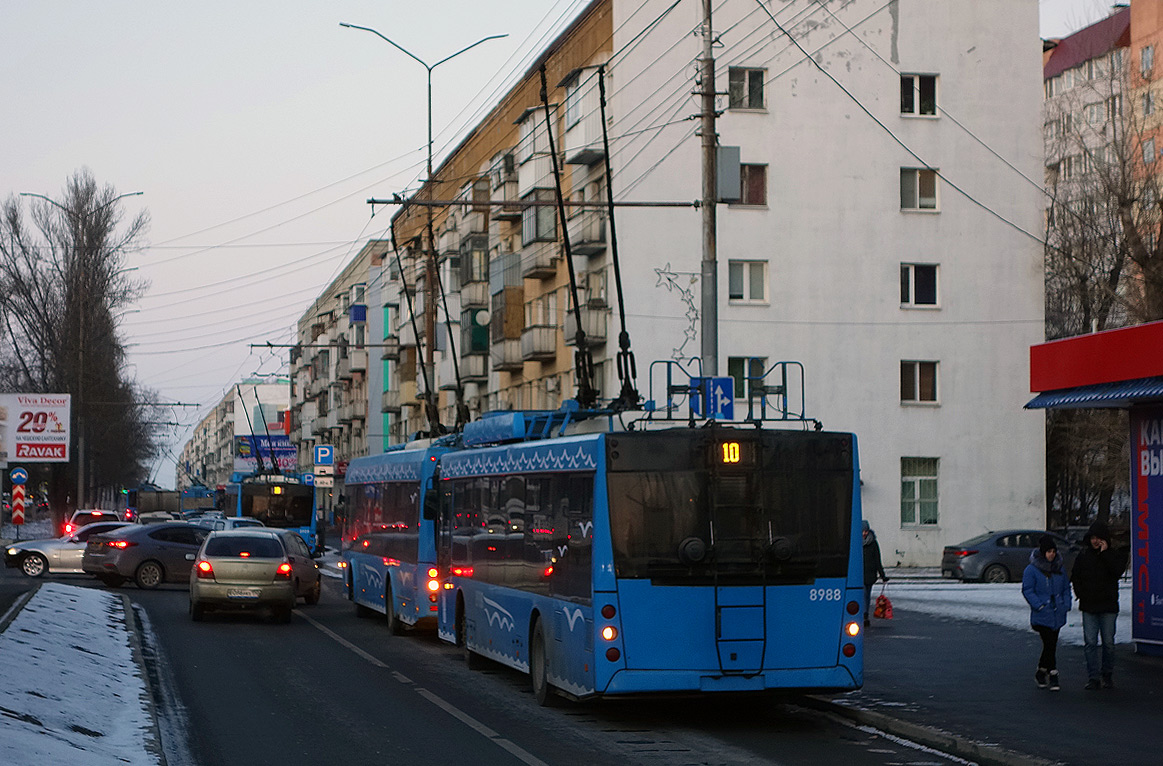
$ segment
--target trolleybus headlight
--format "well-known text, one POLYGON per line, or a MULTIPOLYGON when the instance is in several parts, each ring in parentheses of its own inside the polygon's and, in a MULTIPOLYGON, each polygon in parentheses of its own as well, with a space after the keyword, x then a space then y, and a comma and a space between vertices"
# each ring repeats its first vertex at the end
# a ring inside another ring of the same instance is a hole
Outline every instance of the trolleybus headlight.
POLYGON ((602 607, 601 611, 601 615, 606 619, 611 619, 615 616, 616 612, 615 607, 611 604, 607 604, 602 607))
POLYGON ((616 628, 610 625, 603 627, 601 634, 603 639, 608 641, 612 641, 616 639, 618 633, 616 628))
POLYGON ((852 657, 855 655, 856 649, 853 644, 845 644, 842 649, 842 653, 843 653, 845 657, 852 657))
POLYGON ((860 606, 858 602, 854 601, 849 601, 846 607, 847 613, 851 615, 856 615, 860 610, 860 606))
POLYGON ((859 623, 854 621, 847 624, 846 629, 846 633, 850 636, 854 637, 859 635, 860 631, 860 627, 859 623))

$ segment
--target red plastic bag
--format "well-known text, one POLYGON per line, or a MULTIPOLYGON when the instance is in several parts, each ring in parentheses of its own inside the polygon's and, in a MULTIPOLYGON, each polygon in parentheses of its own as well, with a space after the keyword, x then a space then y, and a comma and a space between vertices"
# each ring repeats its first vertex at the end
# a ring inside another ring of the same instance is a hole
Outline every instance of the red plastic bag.
POLYGON ((877 596, 873 613, 874 617, 885 619, 893 619, 893 607, 891 601, 884 593, 884 587, 882 586, 881 594, 877 596))

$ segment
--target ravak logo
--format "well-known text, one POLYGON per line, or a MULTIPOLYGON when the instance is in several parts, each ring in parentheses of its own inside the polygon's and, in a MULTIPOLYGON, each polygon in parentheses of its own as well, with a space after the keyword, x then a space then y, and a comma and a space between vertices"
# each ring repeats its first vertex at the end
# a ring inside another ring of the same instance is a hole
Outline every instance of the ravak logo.
POLYGON ((34 458, 44 458, 64 460, 66 445, 61 444, 57 445, 52 444, 44 445, 21 443, 17 443, 15 453, 17 458, 33 459, 34 458))
POLYGON ((581 609, 577 608, 572 614, 568 607, 564 607, 563 611, 568 621, 569 630, 572 633, 575 627, 575 624, 584 620, 584 616, 581 609))
POLYGON ((496 602, 487 598, 482 598, 485 608, 485 612, 489 623, 509 632, 513 631, 515 624, 512 614, 506 610, 496 602))

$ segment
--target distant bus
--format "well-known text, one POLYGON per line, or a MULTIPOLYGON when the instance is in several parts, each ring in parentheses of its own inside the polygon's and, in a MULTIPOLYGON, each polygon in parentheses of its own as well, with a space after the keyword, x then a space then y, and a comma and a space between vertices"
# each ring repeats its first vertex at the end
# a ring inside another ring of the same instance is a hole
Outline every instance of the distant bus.
POLYGON ((435 627, 438 595, 441 583, 436 565, 436 526, 437 520, 433 479, 439 456, 448 451, 448 447, 425 442, 381 454, 353 459, 348 465, 345 477, 345 517, 341 530, 346 593, 361 617, 376 612, 385 614, 394 635, 403 632, 404 626, 435 627))
POLYGON ((267 527, 297 530, 314 553, 321 552, 322 544, 318 534, 315 486, 305 483, 302 474, 235 473, 225 487, 222 510, 228 516, 245 516, 257 519, 267 527))
POLYGON ((173 514, 181 513, 181 494, 176 490, 165 490, 152 485, 145 484, 138 487, 129 489, 126 494, 126 506, 125 519, 131 521, 135 520, 143 513, 163 512, 173 514))
POLYGON ((530 674, 535 698, 544 705, 552 693, 572 698, 657 692, 836 691, 862 686, 863 585, 857 445, 854 434, 708 425, 522 439, 521 412, 466 426, 463 446, 439 458, 440 527, 437 542, 437 568, 447 579, 439 590, 438 634, 463 648, 471 668, 485 657, 530 674), (515 422, 504 438, 475 437, 475 426, 504 434, 504 417, 515 422))

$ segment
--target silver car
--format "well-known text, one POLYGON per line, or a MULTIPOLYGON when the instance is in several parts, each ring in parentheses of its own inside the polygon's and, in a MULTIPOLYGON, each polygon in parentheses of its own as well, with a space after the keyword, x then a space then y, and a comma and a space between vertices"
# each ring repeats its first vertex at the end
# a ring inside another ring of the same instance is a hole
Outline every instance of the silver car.
POLYGON ((50 572, 56 574, 60 573, 77 574, 83 573, 82 558, 90 535, 112 531, 130 525, 126 522, 97 522, 82 527, 73 533, 57 538, 34 540, 15 543, 8 546, 5 551, 5 565, 9 568, 19 568, 26 576, 36 578, 50 572))
POLYGON ((318 566, 302 538, 295 531, 258 528, 212 531, 203 544, 190 572, 189 611, 192 620, 200 622, 208 609, 235 610, 267 610, 277 622, 290 622, 292 610, 300 596, 308 604, 317 604, 321 591, 321 580, 318 566))

